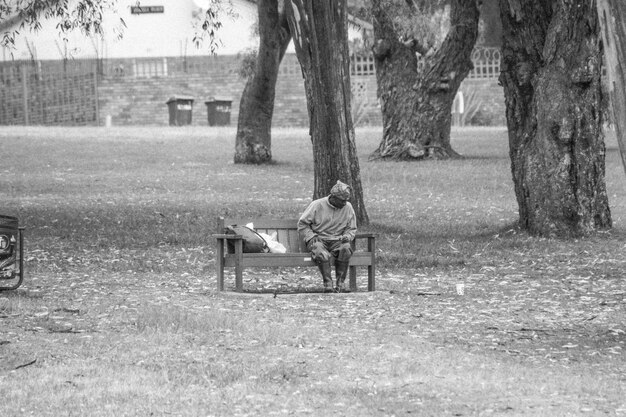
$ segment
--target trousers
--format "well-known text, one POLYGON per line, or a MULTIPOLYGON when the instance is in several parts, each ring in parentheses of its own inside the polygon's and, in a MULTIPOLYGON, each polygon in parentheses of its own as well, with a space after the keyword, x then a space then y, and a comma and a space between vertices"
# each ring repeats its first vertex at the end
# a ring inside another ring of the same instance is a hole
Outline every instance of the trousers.
POLYGON ((317 263, 330 261, 331 256, 336 258, 337 261, 342 262, 348 262, 352 256, 353 252, 350 242, 342 242, 339 240, 324 240, 320 239, 314 242, 310 240, 306 247, 311 253, 313 260, 317 263))

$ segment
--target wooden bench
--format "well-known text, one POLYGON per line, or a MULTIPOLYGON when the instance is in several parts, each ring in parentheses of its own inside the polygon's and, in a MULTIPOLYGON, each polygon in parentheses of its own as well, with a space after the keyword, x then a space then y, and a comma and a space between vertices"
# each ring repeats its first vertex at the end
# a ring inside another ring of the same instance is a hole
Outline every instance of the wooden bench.
MULTIPOLYGON (((217 231, 224 231, 225 226, 232 225, 245 225, 252 222, 255 230, 270 235, 276 232, 278 241, 287 248, 287 253, 243 253, 243 241, 241 235, 225 234, 215 234, 216 242, 216 266, 218 291, 224 291, 224 269, 230 267, 235 269, 235 283, 236 291, 243 291, 243 269, 250 267, 302 267, 306 266, 317 267, 306 247, 297 230, 297 219, 281 220, 263 218, 249 219, 219 217, 217 223, 217 231), (229 252, 227 242, 232 240, 235 250, 229 252)), ((349 264, 349 287, 351 291, 357 291, 356 272, 356 266, 368 266, 368 291, 375 291, 375 235, 370 233, 357 233, 355 240, 351 243, 354 251, 349 264), (367 251, 360 250, 356 243, 357 239, 367 239, 367 251)), ((322 280, 320 275, 320 285, 322 280)))

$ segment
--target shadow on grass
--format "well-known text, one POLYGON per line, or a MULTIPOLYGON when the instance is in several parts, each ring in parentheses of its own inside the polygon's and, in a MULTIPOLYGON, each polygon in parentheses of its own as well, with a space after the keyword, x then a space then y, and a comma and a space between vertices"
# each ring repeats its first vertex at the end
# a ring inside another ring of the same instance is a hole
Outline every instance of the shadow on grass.
MULTIPOLYGON (((475 161, 492 160, 496 161, 505 160, 502 155, 497 154, 487 155, 477 155, 473 154, 471 155, 467 155, 463 154, 458 158, 452 160, 455 161, 475 161)), ((433 161, 436 162, 438 161, 433 161)))
MULTIPOLYGON (((274 295, 275 297, 279 295, 287 295, 310 294, 324 294, 333 295, 338 293, 333 291, 329 292, 325 292, 323 288, 288 288, 278 289, 264 288, 262 289, 245 289, 241 291, 233 291, 233 293, 238 294, 248 294, 252 295, 259 294, 274 295)), ((340 294, 362 292, 364 291, 357 291, 343 290, 340 294)))
POLYGON ((0 292, 0 297, 6 298, 26 299, 40 300, 45 297, 43 292, 32 292, 26 289, 20 288, 12 290, 5 290, 0 292))

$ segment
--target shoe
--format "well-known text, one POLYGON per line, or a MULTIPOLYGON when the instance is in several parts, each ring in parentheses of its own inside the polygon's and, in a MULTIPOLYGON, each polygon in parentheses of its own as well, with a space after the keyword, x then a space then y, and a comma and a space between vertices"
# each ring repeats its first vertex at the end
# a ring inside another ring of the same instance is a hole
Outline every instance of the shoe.
POLYGON ((323 278, 324 292, 326 293, 333 292, 333 285, 331 273, 331 267, 330 262, 321 262, 317 264, 323 278))
POLYGON ((345 288, 345 279, 347 275, 349 264, 348 262, 335 261, 335 269, 336 281, 335 292, 339 293, 344 292, 348 292, 345 288))

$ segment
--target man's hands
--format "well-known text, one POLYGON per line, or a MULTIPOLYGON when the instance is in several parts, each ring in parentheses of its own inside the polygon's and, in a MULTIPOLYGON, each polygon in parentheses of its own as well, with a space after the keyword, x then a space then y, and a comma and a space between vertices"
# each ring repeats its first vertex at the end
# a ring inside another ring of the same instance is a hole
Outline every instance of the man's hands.
MULTIPOLYGON (((346 235, 340 235, 337 240, 342 241, 340 242, 346 243, 351 241, 350 237, 346 235)), ((308 243, 310 244, 314 244, 320 242, 322 242, 321 238, 318 236, 314 236, 314 237, 310 239, 308 243)))

